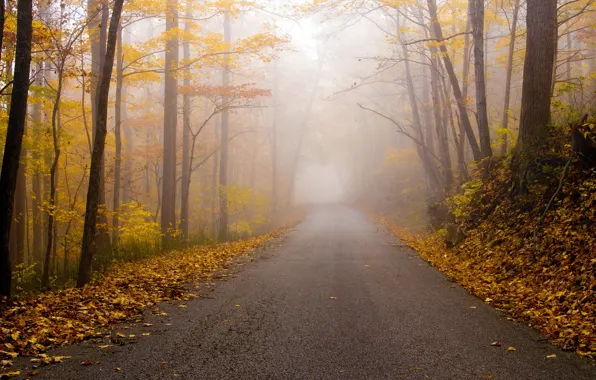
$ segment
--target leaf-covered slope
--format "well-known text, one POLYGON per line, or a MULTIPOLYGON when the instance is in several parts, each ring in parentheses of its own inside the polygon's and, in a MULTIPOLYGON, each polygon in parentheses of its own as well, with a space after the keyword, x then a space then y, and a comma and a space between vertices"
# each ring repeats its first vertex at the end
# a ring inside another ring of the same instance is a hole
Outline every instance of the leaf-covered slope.
POLYGON ((479 179, 467 189, 465 194, 455 198, 452 206, 460 225, 466 225, 467 238, 454 249, 446 249, 442 232, 431 234, 414 234, 389 222, 385 222, 390 230, 419 252, 421 256, 461 284, 472 293, 539 330, 563 348, 575 350, 583 355, 596 360, 596 170, 572 169, 552 207, 546 215, 543 222, 539 223, 545 205, 557 189, 560 170, 545 168, 553 171, 534 184, 529 195, 523 199, 509 199, 508 194, 508 170, 503 167, 494 169, 489 178, 479 179))

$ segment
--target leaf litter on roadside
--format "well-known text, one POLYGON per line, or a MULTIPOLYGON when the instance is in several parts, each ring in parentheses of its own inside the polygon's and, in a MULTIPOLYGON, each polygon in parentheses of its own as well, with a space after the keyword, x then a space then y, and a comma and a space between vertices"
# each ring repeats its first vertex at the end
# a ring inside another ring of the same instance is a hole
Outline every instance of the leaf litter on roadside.
MULTIPOLYGON (((32 356, 40 354, 55 346, 70 344, 91 338, 103 336, 110 327, 124 321, 137 321, 143 310, 161 301, 174 300, 186 301, 194 298, 185 287, 186 284, 209 280, 217 273, 228 267, 234 258, 250 253, 267 242, 283 235, 287 228, 283 228, 270 234, 238 241, 209 246, 201 246, 156 256, 142 261, 114 265, 102 279, 81 289, 72 288, 44 293, 20 300, 0 300, 0 358, 5 364, 19 356, 32 356)), ((131 338, 131 334, 118 333, 118 336, 131 338)), ((152 324, 143 324, 147 327, 152 324)))

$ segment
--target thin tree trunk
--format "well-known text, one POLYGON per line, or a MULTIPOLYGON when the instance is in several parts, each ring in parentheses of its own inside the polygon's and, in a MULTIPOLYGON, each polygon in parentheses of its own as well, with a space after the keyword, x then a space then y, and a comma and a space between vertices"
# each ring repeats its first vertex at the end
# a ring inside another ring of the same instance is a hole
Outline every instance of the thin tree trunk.
MULTIPOLYGON (((36 268, 37 273, 41 273, 41 260, 42 262, 44 240, 43 239, 43 213, 41 209, 41 205, 43 200, 42 185, 42 175, 39 162, 41 158, 40 154, 42 133, 42 105, 41 100, 37 100, 33 106, 33 110, 32 121, 34 138, 37 146, 32 151, 32 160, 35 164, 35 171, 32 177, 32 188, 33 192, 32 201, 32 218, 33 240, 33 261, 37 263, 36 268)), ((41 87, 43 84, 43 70, 44 64, 41 60, 37 66, 36 86, 41 87)))
MULTIPOLYGON (((212 203, 211 207, 212 213, 212 233, 211 235, 213 239, 216 239, 218 235, 217 232, 219 220, 218 219, 219 214, 218 207, 219 202, 218 200, 219 196, 218 187, 219 155, 217 153, 213 155, 212 180, 211 178, 212 190, 211 188, 212 203)), ((219 132, 221 121, 219 115, 216 115, 216 119, 214 127, 214 141, 216 145, 220 141, 219 132)))
MULTIPOLYGON (((221 150, 220 163, 219 186, 219 228, 218 233, 220 242, 228 239, 228 198, 227 194, 228 178, 229 141, 229 111, 227 105, 222 113, 221 136, 221 150)), ((227 10, 224 15, 224 40, 228 45, 231 41, 231 18, 230 14, 227 10)), ((229 57, 226 53, 224 60, 224 67, 222 73, 222 86, 225 88, 230 85, 229 57)), ((224 104, 228 102, 227 98, 223 99, 224 104)))
POLYGON ((433 60, 433 66, 431 69, 431 85, 433 105, 433 110, 435 126, 435 130, 437 138, 441 163, 445 178, 444 188, 446 193, 451 189, 453 182, 453 173, 449 147, 448 136, 446 132, 446 124, 448 121, 444 119, 441 113, 441 109, 450 107, 450 104, 445 102, 441 102, 440 87, 438 75, 439 61, 436 48, 431 47, 431 56, 433 60))
POLYGON ((470 32, 471 30, 471 19, 473 0, 468 0, 468 6, 466 26, 464 40, 463 63, 462 95, 465 100, 468 96, 470 66, 471 46, 470 32))
POLYGON ((475 71, 476 97, 477 120, 482 158, 487 158, 492 156, 491 142, 488 117, 486 89, 484 45, 484 27, 485 13, 484 0, 471 0, 472 6, 472 25, 474 45, 474 65, 475 71))
MULTIPOLYGON (((445 45, 441 43, 440 48, 441 54, 443 58, 445 68, 447 71, 456 100, 460 115, 461 120, 467 136, 475 161, 481 161, 483 157, 477 141, 475 137, 466 107, 465 100, 462 93, 457 76, 445 45)), ((439 42, 444 40, 440 23, 439 24, 435 0, 427 0, 427 3, 431 19, 431 25, 435 37, 439 42)))
MULTIPOLYGON (((52 114, 52 136, 54 155, 50 171, 50 191, 49 202, 50 210, 54 209, 56 205, 56 196, 57 172, 60 155, 60 149, 58 131, 59 127, 58 122, 58 117, 62 93, 63 83, 64 61, 64 57, 60 57, 60 65, 57 69, 58 73, 58 83, 56 95, 54 102, 52 114)), ((50 211, 48 218, 47 242, 44 260, 43 272, 41 284, 44 289, 49 288, 49 279, 52 268, 51 263, 55 233, 54 221, 55 221, 54 213, 50 211)))
MULTIPOLYGON (((396 29, 399 36, 400 42, 405 68, 405 78, 413 122, 413 127, 415 135, 418 141, 422 143, 425 141, 420 116, 417 97, 415 91, 411 70, 409 58, 409 52, 401 37, 399 17, 398 11, 395 18, 396 24, 396 29)), ((440 179, 435 175, 436 171, 434 167, 434 164, 429 157, 425 147, 417 144, 416 149, 425 170, 426 176, 428 180, 427 183, 431 185, 431 192, 436 187, 441 187, 442 184, 440 179)))
POLYGON ((29 84, 29 77, 31 60, 32 22, 32 0, 19 0, 17 4, 17 23, 14 76, 5 145, 0 178, 0 236, 2 240, 0 244, 0 296, 11 297, 11 282, 12 272, 10 260, 9 238, 14 208, 14 199, 26 118, 29 84))
POLYGON ((78 277, 76 286, 81 287, 88 283, 91 278, 91 265, 93 256, 97 249, 97 224, 101 184, 101 169, 107 131, 107 116, 110 82, 114 63, 114 59, 117 41, 117 33, 124 0, 115 0, 109 29, 108 42, 101 78, 97 88, 97 111, 98 119, 97 128, 92 155, 86 206, 86 210, 78 277))
POLYGON ((112 235, 112 242, 114 246, 118 246, 119 234, 119 220, 120 204, 121 182, 122 148, 122 110, 123 104, 122 100, 123 78, 123 72, 122 29, 121 24, 118 29, 116 61, 116 83, 115 106, 115 156, 114 177, 113 200, 112 235))
MULTIPOLYGON (((180 209, 180 227, 184 240, 188 242, 189 234, 189 209, 190 187, 190 177, 191 173, 190 164, 190 130, 191 100, 189 95, 186 92, 183 97, 183 113, 182 158, 181 200, 180 209)), ((191 33, 190 20, 192 17, 192 2, 187 2, 185 26, 185 32, 187 35, 191 33)), ((190 42, 186 37, 183 46, 183 59, 187 62, 190 58, 190 42)), ((184 87, 190 86, 190 67, 185 69, 184 78, 184 87)))
POLYGON ((501 154, 506 155, 508 148, 509 138, 508 134, 509 130, 510 101, 513 69, 513 62, 515 50, 517 31, 518 15, 519 17, 520 0, 515 0, 511 27, 510 32, 510 40, 507 65, 505 88, 505 93, 502 125, 503 133, 501 149, 501 154))
POLYGON ((178 89, 177 72, 179 57, 178 34, 175 30, 178 26, 178 0, 167 0, 166 26, 166 30, 170 32, 174 31, 166 43, 165 64, 164 107, 163 175, 162 186, 162 202, 161 218, 162 240, 162 248, 166 249, 172 245, 173 241, 172 234, 172 230, 176 229, 176 144, 177 116, 178 112, 177 105, 178 89))
POLYGON ((274 65, 273 82, 273 113, 271 135, 271 164, 272 176, 271 189, 272 193, 271 200, 271 213, 272 223, 275 224, 277 218, 278 198, 278 106, 277 102, 278 98, 278 67, 277 62, 274 65))

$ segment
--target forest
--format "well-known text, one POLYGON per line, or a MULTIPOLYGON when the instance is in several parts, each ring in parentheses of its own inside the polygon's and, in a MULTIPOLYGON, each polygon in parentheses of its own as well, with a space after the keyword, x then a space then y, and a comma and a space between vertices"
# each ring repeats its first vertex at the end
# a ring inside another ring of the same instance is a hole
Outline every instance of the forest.
MULTIPOLYGON (((596 359, 596 5, 595 0, 1 0, 0 43, 0 144, 3 148, 0 188, 0 359, 7 368, 16 356, 41 355, 51 347, 83 341, 165 299, 192 300, 182 285, 214 277, 236 257, 247 254, 289 232, 318 204, 348 204, 391 232, 426 261, 486 303, 537 329, 560 348, 596 359)), ((62 360, 40 356, 44 363, 62 360)))

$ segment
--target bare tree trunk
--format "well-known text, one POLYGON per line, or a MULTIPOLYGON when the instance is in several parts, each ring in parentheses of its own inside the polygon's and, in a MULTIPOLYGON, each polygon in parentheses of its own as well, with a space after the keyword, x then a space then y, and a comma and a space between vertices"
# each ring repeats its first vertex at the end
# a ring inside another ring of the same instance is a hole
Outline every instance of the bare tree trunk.
POLYGON ((271 202, 271 215, 272 223, 275 224, 277 218, 278 198, 278 109, 279 105, 277 104, 278 96, 278 67, 277 62, 274 65, 273 82, 274 80, 273 89, 273 113, 271 135, 271 164, 272 176, 271 189, 272 193, 271 202))
MULTIPOLYGON (((219 202, 218 201, 219 196, 218 187, 219 156, 217 153, 213 155, 212 180, 211 178, 212 190, 211 188, 212 203, 211 207, 212 213, 212 218, 211 222, 212 226, 212 233, 211 235, 213 239, 216 239, 218 235, 217 232, 219 220, 218 219, 219 214, 218 207, 219 202)), ((217 145, 220 139, 219 135, 220 123, 221 123, 219 115, 216 115, 216 119, 214 127, 214 140, 217 145)))
MULTIPOLYGON (((171 230, 176 229, 176 146, 178 111, 177 107, 178 87, 177 72, 179 57, 178 34, 176 31, 166 42, 166 49, 164 99, 164 135, 162 197, 161 223, 162 235, 162 248, 166 249, 172 245, 173 241, 171 230)), ((167 0, 166 30, 170 32, 178 27, 178 0, 167 0)))
POLYGON ((122 150, 122 112, 123 104, 122 100, 123 78, 123 62, 122 39, 123 27, 120 25, 118 29, 116 61, 116 78, 115 111, 115 157, 114 178, 113 201, 112 234, 112 242, 114 246, 118 246, 119 234, 119 220, 120 204, 121 182, 122 150))
MULTIPOLYGON (((405 68, 405 78, 413 121, 413 127, 416 138, 422 143, 425 141, 420 116, 417 97, 415 91, 411 70, 409 58, 409 52, 401 37, 399 17, 399 13, 397 13, 395 18, 396 24, 396 30, 400 37, 400 42, 405 68)), ((442 184, 440 179, 435 175, 436 171, 434 167, 434 163, 430 160, 426 147, 416 143, 416 149, 425 170, 426 176, 428 180, 427 183, 431 185, 431 192, 436 187, 441 187, 442 184)))
MULTIPOLYGON (((183 97, 183 126, 182 145, 183 151, 182 164, 180 218, 180 228, 182 232, 184 240, 187 241, 189 237, 189 209, 190 187, 190 130, 191 100, 189 95, 186 92, 183 97)), ((187 2, 185 26, 185 33, 191 34, 190 21, 192 17, 192 2, 187 2)), ((190 59, 190 44, 188 38, 185 38, 183 46, 183 53, 185 62, 190 59)), ((184 86, 190 86, 190 67, 185 69, 184 82, 184 86)))
MULTIPOLYGON (((451 60, 449 57, 447 49, 445 45, 441 44, 440 47, 441 54, 443 58, 445 69, 447 70, 459 111, 461 120, 467 136, 475 161, 481 161, 483 157, 474 134, 465 103, 465 99, 462 94, 458 79, 451 60)), ((431 19, 431 25, 435 37, 439 42, 444 40, 440 23, 439 24, 435 0, 427 0, 427 3, 431 19)))
POLYGON ((485 70, 484 41, 484 15, 485 13, 484 0, 471 0, 472 6, 472 25, 474 45, 474 65, 475 69, 476 99, 477 119, 480 143, 482 158, 487 158, 492 156, 491 140, 490 136, 488 116, 487 104, 485 70))
MULTIPOLYGON (((39 163, 41 156, 39 152, 41 145, 42 121, 42 104, 40 99, 33 104, 33 123, 34 137, 37 148, 32 150, 32 159, 36 166, 32 179, 32 188, 33 192, 32 207, 33 250, 33 261, 37 263, 36 268, 37 273, 41 273, 41 264, 43 247, 44 243, 43 238, 43 213, 41 209, 41 205, 43 201, 42 184, 42 175, 39 163)), ((41 60, 37 67, 36 85, 40 87, 43 85, 43 70, 44 64, 41 60)))
POLYGON ((435 124, 435 128, 439 149, 440 158, 445 178, 445 183, 444 185, 446 194, 451 189, 453 182, 453 173, 449 147, 448 136, 446 132, 446 125, 448 121, 441 116, 441 109, 451 107, 450 103, 444 103, 442 106, 439 79, 438 77, 439 61, 436 48, 431 47, 431 56, 433 60, 433 66, 431 69, 431 83, 433 106, 433 111, 435 124))
POLYGON ((557 41, 555 31, 557 27, 557 0, 527 0, 527 50, 524 67, 524 78, 522 90, 522 101, 518 144, 513 160, 513 180, 512 195, 527 193, 527 182, 530 166, 546 142, 548 134, 547 126, 550 120, 551 89, 554 67, 555 51, 557 47, 557 41))
MULTIPOLYGON (((27 217, 26 202, 27 193, 25 172, 26 170, 25 160, 27 155, 25 148, 22 148, 21 153, 21 161, 17 176, 17 184, 16 186, 14 218, 13 222, 14 224, 16 249, 13 253, 14 260, 12 265, 16 265, 24 263, 26 248, 27 217)), ((26 129, 24 133, 26 135, 26 129)))
POLYGON ((2 240, 0 244, 0 296, 11 297, 11 282, 12 272, 10 258, 9 236, 13 217, 14 199, 26 118, 29 84, 29 78, 31 59, 32 25, 32 0, 19 0, 17 4, 17 23, 14 78, 4 152, 0 177, 0 236, 2 240))
MULTIPOLYGON (((58 131, 59 128, 58 121, 63 84, 64 62, 64 57, 60 57, 59 67, 56 68, 58 73, 58 84, 52 112, 52 136, 54 155, 50 171, 50 192, 49 201, 50 209, 54 209, 56 205, 56 196, 57 172, 60 155, 60 149, 58 131)), ((50 211, 48 218, 48 225, 45 256, 44 261, 43 272, 41 284, 44 289, 49 288, 49 280, 51 269, 51 260, 53 249, 54 236, 55 232, 54 228, 54 213, 50 211)))
POLYGON ((464 40, 463 64, 462 93, 464 99, 468 98, 470 65, 471 47, 470 33, 471 29, 471 19, 473 0, 468 0, 468 6, 467 19, 464 40))
POLYGON ((101 184, 101 169, 107 131, 107 115, 110 83, 114 62, 117 39, 118 28, 124 0, 115 0, 109 30, 107 48, 101 78, 97 88, 97 111, 98 121, 91 160, 91 164, 87 196, 85 220, 83 234, 81 253, 77 286, 81 287, 88 283, 91 278, 91 265, 93 256, 97 249, 97 222, 101 184))
MULTIPOLYGON (((229 140, 229 111, 227 106, 222 112, 221 135, 221 150, 220 163, 219 186, 219 225, 218 236, 220 241, 225 241, 228 237, 228 199, 227 195, 228 177, 229 140)), ((224 38, 226 43, 231 43, 231 16, 227 10, 224 15, 224 38)), ((230 85, 229 57, 226 53, 224 60, 224 67, 222 71, 222 86, 225 87, 230 85)), ((223 100, 224 104, 229 100, 224 98, 223 100)))
POLYGON ((508 139, 509 124, 510 104, 511 89, 513 69, 513 61, 514 57, 517 33, 517 27, 520 4, 520 0, 515 0, 513 14, 512 22, 510 30, 510 39, 506 73, 505 91, 505 95, 503 113, 502 128, 504 132, 502 140, 501 151, 503 155, 507 153, 509 140, 508 139))

